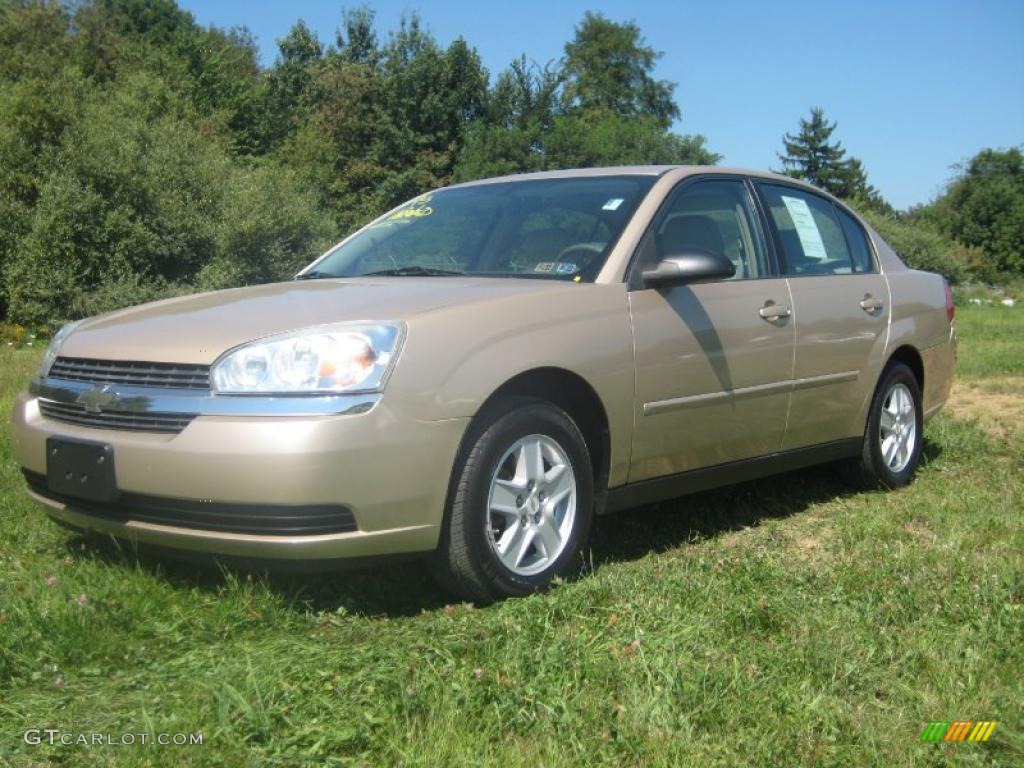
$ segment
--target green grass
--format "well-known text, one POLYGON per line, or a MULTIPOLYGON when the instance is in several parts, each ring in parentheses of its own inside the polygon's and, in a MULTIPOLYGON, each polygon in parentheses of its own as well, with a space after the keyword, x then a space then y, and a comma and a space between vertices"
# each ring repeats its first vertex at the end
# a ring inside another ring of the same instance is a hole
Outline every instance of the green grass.
POLYGON ((1001 306, 987 307, 972 307, 958 307, 956 311, 956 321, 958 337, 958 374, 966 378, 974 378, 1011 375, 1024 377, 1024 305, 1011 308, 1001 306))
MULTIPOLYGON (((6 434, 0 439, 0 575, 0 764, 23 765, 581 765, 1024 765, 1021 671, 1024 667, 1024 550, 1021 431, 995 436, 977 423, 940 416, 928 426, 925 463, 915 484, 897 492, 850 493, 824 468, 699 495, 601 520, 594 540, 591 572, 546 594, 487 607, 451 606, 415 564, 332 576, 269 579, 172 567, 85 540, 58 528, 25 498, 6 434), (29 727, 92 732, 204 732, 203 747, 33 747, 20 738, 29 727), (988 744, 924 744, 918 740, 929 720, 992 719, 1000 721, 988 744)), ((1024 310, 959 308, 961 371, 967 376, 998 375, 1010 380, 1024 371, 1024 310)), ((36 363, 38 351, 0 351, 0 399, 6 412, 36 363)))

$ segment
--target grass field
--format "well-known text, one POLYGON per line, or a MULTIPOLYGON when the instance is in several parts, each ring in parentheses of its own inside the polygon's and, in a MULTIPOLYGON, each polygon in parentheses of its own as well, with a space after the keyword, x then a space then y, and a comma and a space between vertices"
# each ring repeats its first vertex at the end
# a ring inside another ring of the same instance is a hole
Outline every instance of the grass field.
MULTIPOLYGON (((29 765, 575 765, 1024 765, 1024 493, 1024 309, 969 307, 958 311, 961 377, 953 406, 928 425, 924 464, 914 485, 897 492, 850 493, 827 468, 791 474, 602 519, 596 531, 589 574, 542 595, 483 608, 450 604, 415 565, 312 578, 260 578, 167 566, 82 539, 57 527, 26 499, 5 431, 0 438, 0 764, 29 765), (30 746, 21 739, 26 728, 58 728, 75 733, 203 732, 203 746, 30 746), (919 741, 929 720, 999 720, 988 743, 934 744, 919 741)), ((39 350, 0 351, 0 400, 5 415, 37 363, 39 350)))

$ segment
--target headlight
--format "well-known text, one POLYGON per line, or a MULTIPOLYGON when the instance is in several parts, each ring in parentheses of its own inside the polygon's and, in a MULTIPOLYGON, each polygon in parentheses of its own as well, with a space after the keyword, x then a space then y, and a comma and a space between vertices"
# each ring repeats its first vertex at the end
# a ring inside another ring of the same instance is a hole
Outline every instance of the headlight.
POLYGON ((282 394, 319 394, 381 391, 397 357, 405 328, 399 323, 343 323, 329 326, 322 326, 268 338, 239 347, 225 354, 214 364, 211 372, 214 391, 221 394, 277 393, 282 394))
POLYGON ((64 325, 54 334, 48 347, 44 355, 37 375, 41 378, 46 377, 59 354, 60 349, 65 340, 83 320, 78 320, 64 325))

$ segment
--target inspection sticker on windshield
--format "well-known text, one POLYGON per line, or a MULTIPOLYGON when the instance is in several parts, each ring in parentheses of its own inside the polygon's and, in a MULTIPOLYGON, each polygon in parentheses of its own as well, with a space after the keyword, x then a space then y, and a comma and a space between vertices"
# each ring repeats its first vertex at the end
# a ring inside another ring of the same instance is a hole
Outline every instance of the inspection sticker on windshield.
POLYGON ((539 262, 534 268, 534 272, 552 272, 555 267, 555 262, 539 262))
POLYGON ((602 207, 602 210, 614 211, 618 209, 625 200, 621 198, 612 198, 605 203, 602 207))
POLYGON ((571 274, 577 271, 577 265, 574 263, 564 262, 566 263, 557 263, 555 268, 556 274, 571 274))
POLYGON ((805 200, 782 195, 781 198, 789 213, 796 229, 805 257, 814 259, 823 260, 827 258, 826 250, 816 223, 805 200))

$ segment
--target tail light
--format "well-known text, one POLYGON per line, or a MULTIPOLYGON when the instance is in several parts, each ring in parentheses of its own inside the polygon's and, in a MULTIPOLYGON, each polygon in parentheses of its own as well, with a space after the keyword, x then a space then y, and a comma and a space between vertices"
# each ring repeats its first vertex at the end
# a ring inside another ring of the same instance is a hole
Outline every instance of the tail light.
POLYGON ((952 324, 955 316, 955 308, 951 288, 948 281, 944 280, 946 311, 949 323, 952 324))

